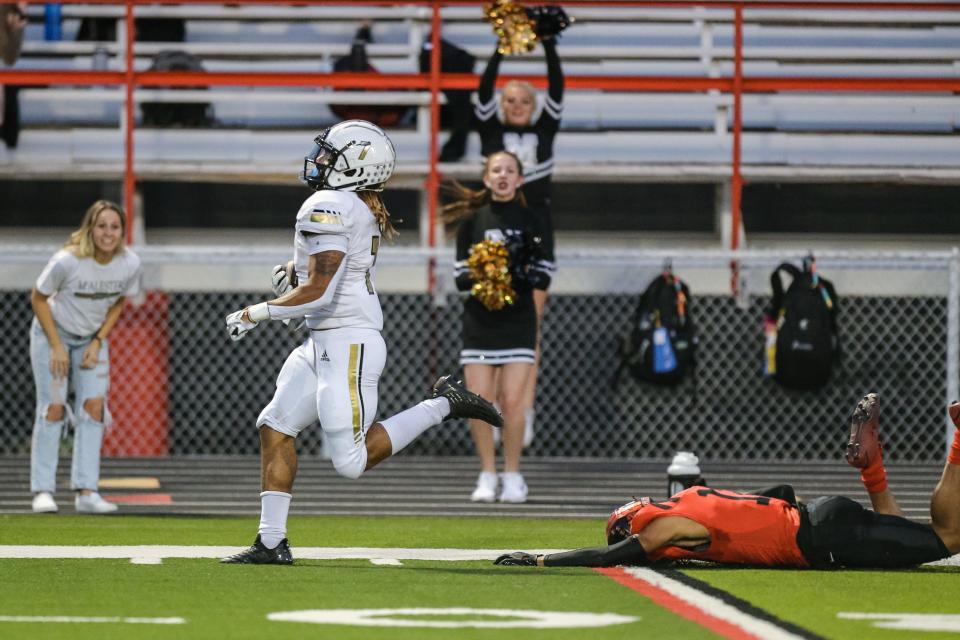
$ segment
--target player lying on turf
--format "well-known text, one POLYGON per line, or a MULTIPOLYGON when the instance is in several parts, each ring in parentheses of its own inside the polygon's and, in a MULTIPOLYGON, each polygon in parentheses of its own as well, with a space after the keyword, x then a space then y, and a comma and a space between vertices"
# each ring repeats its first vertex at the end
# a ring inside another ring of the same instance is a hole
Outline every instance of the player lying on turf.
MULTIPOLYGON (((494 564, 528 566, 584 566, 647 565, 663 560, 693 559, 740 565, 828 568, 837 566, 882 568, 914 566, 960 553, 960 430, 956 434, 941 478, 931 497, 931 525, 906 520, 887 484, 878 429, 880 403, 876 394, 869 394, 858 403, 851 418, 850 438, 846 447, 846 462, 861 470, 861 478, 871 498, 873 512, 847 497, 822 497, 807 503, 798 502, 790 485, 781 485, 754 495, 702 487, 691 487, 660 503, 643 497, 614 510, 606 526, 608 546, 541 555, 520 552, 499 556, 494 564)), ((947 410, 956 427, 960 428, 960 403, 954 402, 947 410)))

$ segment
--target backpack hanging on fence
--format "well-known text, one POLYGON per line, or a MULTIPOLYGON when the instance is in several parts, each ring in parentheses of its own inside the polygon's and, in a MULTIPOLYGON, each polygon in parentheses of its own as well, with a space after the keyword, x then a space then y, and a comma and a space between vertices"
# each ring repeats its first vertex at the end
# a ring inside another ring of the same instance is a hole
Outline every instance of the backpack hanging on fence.
MULTIPOLYGON (((213 125, 213 107, 210 103, 142 102, 143 124, 147 126, 166 127, 171 126, 194 127, 203 127, 213 125)), ((179 50, 164 50, 155 55, 149 71, 204 71, 200 58, 187 52, 179 50)))
POLYGON ((619 350, 620 362, 615 377, 616 382, 625 367, 635 379, 662 385, 671 386, 678 385, 689 371, 695 372, 695 353, 697 340, 694 323, 690 312, 691 298, 687 285, 673 274, 669 267, 650 283, 641 296, 629 330, 620 340, 619 350))
POLYGON ((820 388, 828 382, 834 363, 839 360, 840 346, 837 322, 838 300, 832 283, 817 273, 813 256, 804 259, 803 270, 790 263, 782 263, 771 274, 772 299, 764 321, 767 341, 764 362, 764 375, 773 378, 784 387, 799 390, 812 390, 820 388), (780 273, 786 273, 793 278, 785 294, 780 273))

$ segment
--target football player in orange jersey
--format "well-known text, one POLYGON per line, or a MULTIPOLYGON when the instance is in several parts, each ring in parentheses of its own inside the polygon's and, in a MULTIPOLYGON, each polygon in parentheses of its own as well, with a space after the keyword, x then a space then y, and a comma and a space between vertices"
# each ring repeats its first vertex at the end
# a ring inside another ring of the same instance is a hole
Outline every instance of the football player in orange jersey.
POLYGON ((798 502, 791 487, 785 484, 753 495, 703 487, 691 487, 660 503, 642 497, 615 510, 607 522, 607 546, 543 555, 517 552, 500 556, 494 564, 521 566, 584 566, 647 565, 662 560, 694 559, 740 565, 828 568, 838 566, 884 568, 914 566, 960 553, 960 402, 951 403, 947 411, 958 428, 940 480, 931 497, 931 525, 906 520, 887 484, 878 429, 880 404, 876 394, 866 395, 853 411, 845 459, 860 471, 874 510, 866 509, 851 499, 839 496, 819 498, 808 503, 798 502))

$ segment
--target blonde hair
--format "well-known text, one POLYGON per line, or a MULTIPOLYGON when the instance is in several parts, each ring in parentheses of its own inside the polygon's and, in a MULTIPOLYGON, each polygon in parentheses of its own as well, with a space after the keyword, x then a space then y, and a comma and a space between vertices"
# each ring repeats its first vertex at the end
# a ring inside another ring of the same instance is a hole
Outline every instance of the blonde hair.
POLYGON ((527 81, 512 79, 505 83, 501 91, 501 102, 505 99, 505 95, 509 89, 516 88, 520 89, 529 95, 535 108, 537 103, 537 93, 533 84, 527 81))
POLYGON ((96 225, 100 216, 104 211, 113 210, 119 215, 121 224, 121 236, 111 255, 111 258, 117 256, 125 250, 125 242, 127 226, 126 214, 121 206, 113 202, 101 199, 93 203, 87 210, 78 229, 72 232, 63 248, 79 258, 94 257, 96 248, 92 236, 92 230, 96 225))
MULTIPOLYGON (((470 189, 454 179, 442 183, 440 187, 441 194, 453 200, 440 208, 440 218, 448 226, 473 215, 476 211, 489 203, 491 199, 490 189, 485 188, 478 190, 470 189)), ((523 172, 522 163, 517 155, 509 151, 502 150, 490 154, 485 161, 482 176, 486 175, 489 166, 495 157, 503 155, 513 158, 517 165, 518 171, 522 176, 523 172)), ((527 205, 524 194, 518 190, 517 198, 523 206, 527 205)))
POLYGON ((380 196, 380 192, 374 191, 358 191, 356 195, 364 202, 374 215, 384 239, 389 242, 395 240, 399 233, 395 228, 392 223, 390 215, 380 196))

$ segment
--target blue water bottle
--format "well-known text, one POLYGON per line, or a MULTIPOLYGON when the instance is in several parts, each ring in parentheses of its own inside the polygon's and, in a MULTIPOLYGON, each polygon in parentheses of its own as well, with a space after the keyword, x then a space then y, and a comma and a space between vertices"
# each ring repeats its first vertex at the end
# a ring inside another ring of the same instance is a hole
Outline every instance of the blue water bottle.
POLYGON ((45 40, 50 41, 58 41, 62 39, 62 17, 60 4, 49 3, 45 5, 45 40))
POLYGON ((677 367, 677 360, 670 340, 668 331, 666 327, 659 327, 654 330, 653 337, 653 368, 656 373, 668 373, 674 371, 677 367))

